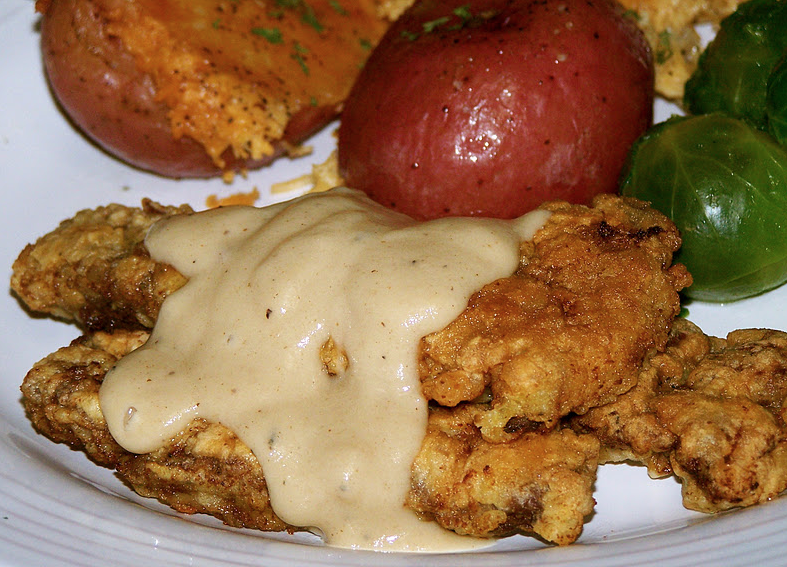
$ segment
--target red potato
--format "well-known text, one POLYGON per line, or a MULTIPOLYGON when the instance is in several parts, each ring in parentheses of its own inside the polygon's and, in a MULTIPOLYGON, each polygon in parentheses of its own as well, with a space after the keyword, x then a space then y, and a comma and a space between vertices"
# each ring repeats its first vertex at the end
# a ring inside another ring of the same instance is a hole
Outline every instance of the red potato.
POLYGON ((275 15, 253 3, 229 3, 219 0, 37 0, 36 9, 42 13, 41 32, 43 62, 53 94, 73 123, 98 145, 128 164, 169 177, 209 177, 263 166, 305 140, 336 117, 361 65, 389 24, 377 16, 375 0, 341 0, 341 13, 324 0, 311 4, 285 3, 280 13, 275 15), (307 9, 312 18, 308 24, 302 20, 307 9))
POLYGON ((560 199, 585 204, 597 193, 616 191, 618 176, 630 146, 652 122, 654 72, 651 52, 641 32, 616 3, 604 0, 424 0, 411 7, 388 31, 370 57, 346 101, 339 130, 338 155, 340 171, 348 185, 362 190, 381 203, 421 219, 455 215, 478 215, 514 218, 548 200, 560 199))

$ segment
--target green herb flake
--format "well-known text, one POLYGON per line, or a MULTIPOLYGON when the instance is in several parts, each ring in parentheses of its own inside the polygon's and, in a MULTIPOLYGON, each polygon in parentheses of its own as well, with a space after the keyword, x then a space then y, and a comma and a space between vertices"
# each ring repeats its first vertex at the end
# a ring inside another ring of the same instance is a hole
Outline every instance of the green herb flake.
POLYGON ((330 6, 334 11, 340 15, 346 15, 348 14, 346 10, 344 8, 338 1, 339 0, 329 0, 329 2, 328 2, 330 6))
POLYGON ((623 17, 632 19, 633 20, 637 22, 640 22, 642 18, 641 17, 639 13, 635 10, 631 9, 628 9, 623 12, 623 17))
POLYGON ((310 6, 306 5, 304 12, 301 18, 303 22, 312 27, 319 32, 323 31, 324 27, 319 21, 316 16, 313 10, 310 6))
POLYGON ((316 107, 318 106, 318 102, 316 98, 317 97, 311 96, 310 99, 310 104, 312 107, 316 107))
POLYGON ((262 37, 272 44, 279 44, 283 42, 282 34, 279 28, 272 28, 256 27, 251 30, 253 34, 262 37))
MULTIPOLYGON (((497 16, 500 11, 494 10, 483 11, 477 14, 473 14, 469 4, 465 4, 453 9, 451 15, 444 16, 422 23, 422 33, 430 33, 438 30, 453 31, 461 30, 467 27, 475 27, 481 25, 486 21, 497 16), (459 19, 452 23, 453 18, 459 19)), ((417 39, 420 35, 413 32, 405 31, 401 33, 401 36, 412 41, 417 39)))
POLYGON ((212 22, 212 28, 215 29, 219 29, 221 24, 221 20, 219 19, 217 19, 212 22))
POLYGON ((465 5, 457 7, 453 10, 453 14, 458 17, 462 20, 466 22, 472 19, 472 14, 470 10, 469 5, 465 5))
POLYGON ((656 49, 655 58, 657 64, 663 64, 672 57, 673 51, 671 41, 671 36, 670 32, 665 30, 659 34, 658 41, 656 49))
MULTIPOLYGON (((286 10, 291 10, 300 13, 302 22, 314 28, 318 32, 324 31, 324 26, 319 20, 313 8, 308 3, 303 0, 274 0, 275 6, 279 8, 275 10, 269 10, 268 15, 273 18, 280 19, 283 17, 286 10)), ((329 0, 336 11, 345 11, 337 0, 329 0)))
POLYGON ((290 57, 298 63, 301 69, 306 76, 310 76, 310 70, 303 57, 300 53, 293 53, 290 57))
POLYGON ((275 4, 280 7, 288 9, 294 9, 299 7, 303 5, 303 0, 275 0, 275 4))
POLYGON ((306 76, 310 76, 310 70, 305 60, 304 55, 309 53, 309 49, 296 42, 293 45, 294 52, 291 54, 291 58, 295 60, 299 65, 301 69, 306 76))
POLYGON ((423 23, 422 26, 424 33, 430 33, 449 22, 451 18, 448 16, 445 16, 423 23))
POLYGON ((369 40, 364 38, 360 38, 359 43, 361 47, 364 51, 370 51, 373 49, 373 45, 371 41, 369 40))

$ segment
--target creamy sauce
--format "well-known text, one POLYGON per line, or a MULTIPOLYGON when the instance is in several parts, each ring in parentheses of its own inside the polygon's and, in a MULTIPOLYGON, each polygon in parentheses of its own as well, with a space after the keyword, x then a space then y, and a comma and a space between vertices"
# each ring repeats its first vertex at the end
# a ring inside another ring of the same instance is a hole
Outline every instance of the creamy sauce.
POLYGON ((145 242, 153 258, 169 263, 190 279, 186 285, 166 299, 148 343, 122 359, 107 376, 100 392, 101 406, 113 437, 129 451, 143 453, 158 449, 196 417, 222 423, 236 433, 261 462, 274 510, 285 522, 321 533, 330 546, 387 550, 443 550, 472 547, 475 540, 451 534, 431 522, 423 522, 402 505, 410 486, 410 467, 422 443, 427 423, 427 404, 421 394, 417 366, 419 338, 443 328, 463 311, 470 295, 485 284, 514 272, 519 262, 519 244, 541 226, 549 213, 539 211, 514 221, 456 218, 420 223, 375 204, 356 191, 337 189, 265 208, 231 207, 163 220, 153 226, 145 242))

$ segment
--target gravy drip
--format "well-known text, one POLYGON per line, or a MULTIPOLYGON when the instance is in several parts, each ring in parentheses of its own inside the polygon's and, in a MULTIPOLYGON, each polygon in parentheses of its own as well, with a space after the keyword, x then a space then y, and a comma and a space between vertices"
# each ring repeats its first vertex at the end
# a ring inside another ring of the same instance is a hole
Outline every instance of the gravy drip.
POLYGON ((549 214, 541 210, 515 221, 455 218, 420 223, 378 205, 354 190, 336 189, 264 208, 230 207, 170 218, 154 224, 145 242, 153 258, 170 264, 190 279, 186 285, 166 299, 148 343, 122 359, 106 378, 100 392, 101 407, 114 438, 129 451, 143 454, 159 448, 197 417, 221 423, 236 433, 261 462, 274 511, 287 523, 320 533, 328 545, 365 549, 427 551, 474 547, 480 544, 423 521, 402 505, 410 486, 410 466, 421 445, 427 426, 427 405, 421 393, 417 367, 419 338, 444 327, 462 312, 471 294, 487 283, 513 273, 518 265, 520 241, 531 237, 549 214))

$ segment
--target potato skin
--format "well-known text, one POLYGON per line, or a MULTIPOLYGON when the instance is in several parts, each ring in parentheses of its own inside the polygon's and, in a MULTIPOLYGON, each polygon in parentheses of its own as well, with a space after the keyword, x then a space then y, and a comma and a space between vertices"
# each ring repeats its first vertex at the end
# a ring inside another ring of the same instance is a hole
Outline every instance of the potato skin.
POLYGON ((42 58, 52 93, 74 125, 107 152, 136 167, 171 178, 194 178, 219 176, 228 171, 250 170, 266 165, 285 152, 286 147, 299 144, 335 118, 339 110, 337 105, 308 107, 292 116, 281 142, 274 145, 275 153, 262 159, 236 159, 230 150, 221 155, 226 165, 220 168, 198 142, 186 136, 174 138, 168 117, 169 108, 157 98, 156 87, 151 77, 138 69, 134 58, 125 48, 119 38, 108 33, 105 12, 124 0, 38 0, 36 9, 42 13, 41 30, 42 58))
POLYGON ((653 64, 650 49, 635 23, 622 16, 621 7, 607 0, 475 0, 422 0, 405 13, 389 30, 371 56, 347 99, 340 126, 338 154, 340 170, 348 185, 362 190, 383 204, 421 219, 455 215, 480 215, 507 218, 519 216, 546 200, 562 199, 575 203, 587 203, 596 193, 616 191, 618 177, 630 145, 652 122, 653 64), (472 17, 462 10, 469 5, 472 17))

